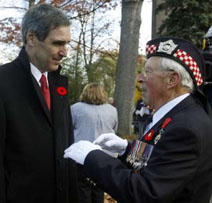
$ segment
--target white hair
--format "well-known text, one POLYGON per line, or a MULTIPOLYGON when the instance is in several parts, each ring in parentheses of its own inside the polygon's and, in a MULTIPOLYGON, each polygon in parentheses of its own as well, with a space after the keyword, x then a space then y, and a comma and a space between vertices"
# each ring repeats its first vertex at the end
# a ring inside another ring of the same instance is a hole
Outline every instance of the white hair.
POLYGON ((169 70, 177 72, 180 76, 181 74, 181 85, 186 87, 189 88, 190 91, 193 91, 194 87, 194 84, 192 79, 188 72, 185 68, 185 67, 173 60, 168 58, 162 57, 160 59, 160 68, 163 70, 167 70, 167 71, 169 70))

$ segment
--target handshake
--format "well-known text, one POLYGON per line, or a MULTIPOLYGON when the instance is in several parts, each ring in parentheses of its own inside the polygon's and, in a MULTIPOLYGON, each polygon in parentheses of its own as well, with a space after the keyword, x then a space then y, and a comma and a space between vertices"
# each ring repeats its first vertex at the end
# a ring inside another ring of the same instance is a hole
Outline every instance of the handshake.
POLYGON ((118 153, 120 155, 124 154, 125 151, 127 147, 128 143, 126 139, 123 139, 113 133, 107 133, 101 135, 92 143, 88 141, 84 140, 82 140, 78 142, 73 144, 68 148, 65 151, 64 158, 70 158, 77 162, 78 163, 83 165, 85 160, 85 159, 90 152, 94 150, 103 150, 101 149, 107 150, 114 153, 118 153))

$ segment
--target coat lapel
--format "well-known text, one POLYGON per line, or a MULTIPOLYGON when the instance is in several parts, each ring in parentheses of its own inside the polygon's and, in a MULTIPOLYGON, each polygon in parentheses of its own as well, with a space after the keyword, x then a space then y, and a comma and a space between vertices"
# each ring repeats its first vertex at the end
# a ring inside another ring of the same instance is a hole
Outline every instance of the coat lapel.
POLYGON ((51 114, 51 113, 48 108, 45 100, 40 87, 37 82, 33 76, 32 74, 31 76, 34 88, 41 104, 43 110, 45 115, 47 118, 50 124, 52 123, 51 114))
POLYGON ((143 137, 153 130, 154 132, 153 140, 152 138, 151 140, 153 141, 155 136, 155 134, 156 136, 161 128, 161 126, 167 118, 171 118, 176 114, 179 112, 183 111, 185 108, 189 108, 190 106, 195 104, 195 101, 191 95, 190 95, 179 103, 159 120, 155 125, 146 132, 147 133, 140 138, 141 139, 145 138, 143 137))
POLYGON ((65 103, 65 102, 67 99, 67 94, 63 95, 58 91, 58 88, 65 88, 67 91, 67 81, 64 77, 60 75, 56 72, 52 72, 48 74, 48 79, 50 88, 51 100, 51 106, 52 118, 54 126, 56 127, 58 122, 61 120, 61 116, 62 116, 65 103))
POLYGON ((65 103, 67 106, 67 93, 64 94, 64 92, 57 91, 57 88, 60 87, 64 90, 67 91, 68 83, 68 81, 66 77, 60 75, 61 66, 60 65, 57 71, 49 72, 48 75, 48 79, 50 91, 51 99, 51 112, 49 111, 39 85, 31 73, 30 66, 29 58, 28 57, 24 47, 23 47, 18 57, 21 63, 21 65, 26 71, 31 78, 34 88, 39 100, 44 113, 46 117, 50 124, 50 125, 54 124, 54 127, 59 126, 59 124, 64 112, 64 109, 69 107, 64 107, 65 103))
POLYGON ((29 59, 25 50, 25 48, 24 46, 21 50, 19 55, 18 58, 21 61, 22 65, 22 66, 26 71, 31 78, 32 84, 33 82, 34 89, 37 95, 40 102, 42 108, 46 117, 50 124, 52 123, 51 114, 51 113, 48 109, 46 102, 44 98, 41 90, 39 85, 38 84, 36 80, 31 73, 30 66, 30 64, 29 59))

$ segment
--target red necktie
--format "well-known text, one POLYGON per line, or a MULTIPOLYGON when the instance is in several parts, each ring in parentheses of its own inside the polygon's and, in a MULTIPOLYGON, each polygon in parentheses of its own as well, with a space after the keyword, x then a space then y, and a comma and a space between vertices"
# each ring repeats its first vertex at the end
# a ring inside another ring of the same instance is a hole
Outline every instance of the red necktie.
POLYGON ((51 106, 50 102, 51 104, 50 99, 50 93, 49 88, 47 84, 47 80, 45 75, 42 74, 40 81, 41 85, 41 89, 47 105, 49 110, 50 110, 50 104, 51 106))

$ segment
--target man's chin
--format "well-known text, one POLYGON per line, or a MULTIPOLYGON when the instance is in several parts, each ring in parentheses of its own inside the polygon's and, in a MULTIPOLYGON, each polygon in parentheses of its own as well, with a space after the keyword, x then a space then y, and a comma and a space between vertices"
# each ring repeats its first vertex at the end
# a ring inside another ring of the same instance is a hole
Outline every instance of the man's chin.
POLYGON ((59 65, 54 65, 50 66, 48 71, 50 72, 55 71, 57 71, 59 67, 59 65))

